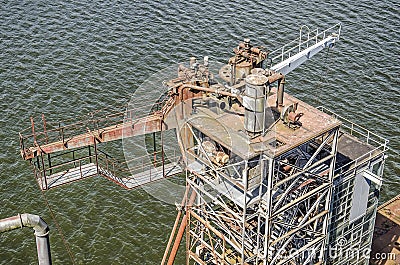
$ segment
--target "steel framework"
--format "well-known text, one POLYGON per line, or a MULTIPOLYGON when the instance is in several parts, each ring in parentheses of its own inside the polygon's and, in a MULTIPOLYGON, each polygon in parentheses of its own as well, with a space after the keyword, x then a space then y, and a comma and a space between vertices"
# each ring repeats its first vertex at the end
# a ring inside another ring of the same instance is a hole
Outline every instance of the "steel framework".
MULTIPOLYGON (((340 122, 334 120, 329 122, 330 118, 315 110, 306 112, 307 104, 300 103, 299 109, 318 121, 328 123, 322 130, 313 131, 312 126, 306 128, 312 131, 306 137, 297 137, 292 142, 283 140, 287 136, 296 132, 283 126, 279 122, 275 124, 273 129, 263 137, 268 144, 263 152, 253 152, 254 148, 259 148, 257 141, 251 142, 247 153, 235 151, 248 146, 247 140, 240 142, 240 131, 228 130, 228 135, 235 140, 232 148, 227 148, 228 144, 221 141, 214 141, 210 139, 221 139, 218 130, 211 130, 204 125, 208 119, 200 104, 195 104, 197 111, 187 124, 197 144, 186 149, 188 160, 188 173, 187 182, 197 195, 197 203, 188 208, 187 246, 189 258, 201 264, 281 264, 292 261, 297 265, 318 260, 323 261, 328 239, 329 215, 340 122), (219 151, 229 155, 229 162, 223 165, 216 162, 213 154, 204 149, 209 146, 219 146, 219 151)), ((222 113, 211 118, 231 123, 233 119, 227 118, 231 114, 222 113)))
POLYGON ((186 238, 187 264, 367 264, 369 257, 360 254, 371 246, 372 235, 387 144, 386 140, 356 125, 321 107, 316 108, 284 92, 285 76, 323 49, 332 47, 339 38, 341 28, 339 24, 324 31, 300 32, 300 38, 269 54, 260 47, 253 47, 247 39, 234 49, 235 55, 218 73, 224 82, 217 82, 210 72, 208 58, 201 65, 192 57, 189 67, 179 66, 178 77, 167 82, 168 92, 165 98, 153 106, 152 111, 137 117, 138 109, 130 108, 104 116, 98 114, 81 122, 49 124, 42 115, 43 131, 39 133, 32 118, 30 131, 20 132, 21 154, 34 165, 36 179, 41 189, 46 190, 92 176, 101 175, 126 188, 131 189, 184 171, 186 175, 186 194, 183 199, 161 264, 173 264, 181 239, 186 238), (105 143, 139 135, 152 135, 153 149, 148 155, 121 163, 103 151, 105 143), (164 131, 175 129, 181 155, 165 156, 163 139, 164 131), (128 166, 137 160, 141 161, 134 176, 128 166), (344 253, 357 248, 357 255, 344 253), (156 137, 162 147, 157 151, 156 137), (149 157, 153 160, 145 164, 149 157))

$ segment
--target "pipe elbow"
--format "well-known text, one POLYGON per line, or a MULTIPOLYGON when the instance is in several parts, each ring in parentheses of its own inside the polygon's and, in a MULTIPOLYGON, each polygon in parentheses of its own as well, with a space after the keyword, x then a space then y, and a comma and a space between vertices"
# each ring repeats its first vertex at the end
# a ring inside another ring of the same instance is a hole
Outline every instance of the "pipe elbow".
POLYGON ((24 213, 26 214, 21 214, 20 216, 23 226, 30 227, 34 229, 35 231, 35 235, 38 236, 47 236, 49 232, 49 228, 47 224, 40 216, 32 214, 30 214, 24 213))
POLYGON ((279 80, 280 80, 280 82, 285 80, 285 75, 279 72, 276 72, 266 78, 268 78, 268 83, 271 84, 279 80))

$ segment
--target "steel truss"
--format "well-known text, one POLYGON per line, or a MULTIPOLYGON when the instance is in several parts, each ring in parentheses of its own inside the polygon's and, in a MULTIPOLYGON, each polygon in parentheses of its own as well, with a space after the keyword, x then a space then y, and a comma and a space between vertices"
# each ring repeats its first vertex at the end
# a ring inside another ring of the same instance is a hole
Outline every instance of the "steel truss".
POLYGON ((187 151, 187 157, 192 157, 188 166, 188 184, 198 194, 197 203, 188 210, 190 216, 187 226, 187 246, 189 259, 198 264, 303 264, 311 261, 316 263, 323 261, 328 232, 328 226, 334 169, 339 131, 338 126, 287 152, 278 156, 272 156, 266 153, 246 160, 240 160, 237 155, 230 153, 231 163, 218 168, 202 147, 202 143, 209 137, 189 125, 197 144, 187 151))

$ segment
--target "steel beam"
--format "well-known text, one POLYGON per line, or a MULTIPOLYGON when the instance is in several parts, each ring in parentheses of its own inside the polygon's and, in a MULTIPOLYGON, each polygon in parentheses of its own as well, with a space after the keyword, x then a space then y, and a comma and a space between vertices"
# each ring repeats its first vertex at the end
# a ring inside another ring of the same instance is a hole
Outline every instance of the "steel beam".
POLYGON ((33 147, 29 147, 28 150, 23 150, 24 154, 23 155, 24 159, 30 159, 43 154, 49 154, 57 152, 81 147, 93 145, 96 143, 102 143, 121 139, 124 137, 130 137, 161 131, 161 123, 162 117, 156 115, 152 115, 141 119, 133 123, 122 123, 101 129, 74 136, 71 138, 63 141, 59 141, 43 145, 37 145, 33 147))

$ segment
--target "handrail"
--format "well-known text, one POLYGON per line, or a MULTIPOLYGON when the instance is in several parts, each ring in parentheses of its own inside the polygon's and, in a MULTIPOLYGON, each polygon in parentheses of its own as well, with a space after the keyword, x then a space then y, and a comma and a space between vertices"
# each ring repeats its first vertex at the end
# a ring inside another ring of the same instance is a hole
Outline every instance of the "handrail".
MULTIPOLYGON (((300 28, 299 44, 299 49, 298 53, 299 52, 301 51, 302 37, 302 30, 304 26, 308 31, 307 36, 307 40, 309 40, 310 32, 310 30, 308 26, 306 25, 302 25, 300 28)), ((307 48, 308 46, 308 41, 307 43, 307 48)))
POLYGON ((365 137, 366 143, 371 144, 369 145, 377 144, 377 146, 382 147, 384 147, 383 148, 385 152, 388 148, 387 146, 389 142, 390 141, 377 134, 372 132, 365 128, 349 120, 322 106, 318 106, 317 109, 341 121, 342 123, 342 128, 347 130, 348 133, 358 138, 357 135, 365 137))
POLYGON ((52 170, 59 168, 61 168, 65 166, 70 164, 74 164, 78 162, 81 163, 81 161, 89 159, 93 157, 94 159, 95 155, 93 154, 91 155, 89 155, 74 159, 67 162, 59 163, 60 164, 53 165, 44 169, 40 170, 40 172, 52 170))
POLYGON ((340 167, 335 169, 335 174, 341 174, 345 172, 353 165, 352 169, 356 168, 360 165, 372 159, 372 158, 381 154, 389 149, 388 146, 389 140, 388 140, 377 134, 372 132, 365 128, 352 122, 345 118, 322 106, 317 107, 317 109, 325 113, 342 122, 341 130, 359 139, 360 139, 360 136, 364 137, 366 143, 374 147, 373 149, 366 153, 351 161, 340 167))
POLYGON ((29 127, 20 131, 19 134, 21 143, 30 138, 36 138, 38 142, 43 137, 52 141, 68 140, 67 131, 78 129, 87 130, 87 127, 91 126, 93 130, 99 129, 99 123, 106 123, 104 127, 111 126, 127 122, 133 123, 137 120, 143 118, 156 114, 168 100, 168 98, 166 98, 161 101, 153 104, 151 113, 144 113, 141 115, 137 114, 142 110, 146 110, 149 106, 145 106, 126 109, 123 111, 108 113, 103 116, 98 118, 94 118, 95 115, 105 110, 104 109, 89 113, 87 117, 83 117, 83 119, 78 121, 71 119, 64 120, 59 122, 46 121, 46 130, 42 131, 36 131, 32 132, 32 127, 29 127), (73 123, 65 125, 60 125, 70 121, 74 121, 73 123), (26 134, 29 130, 30 133, 26 134))
MULTIPOLYGON (((128 161, 125 161, 121 162, 107 154, 101 151, 98 157, 100 162, 99 163, 100 167, 105 161, 107 168, 104 169, 110 170, 108 166, 112 166, 113 175, 118 175, 114 173, 117 172, 124 172, 141 171, 145 171, 145 169, 150 169, 155 168, 154 162, 152 162, 150 157, 154 154, 150 154, 139 157, 135 157, 135 158, 128 161), (134 167, 130 166, 129 168, 128 163, 130 161, 136 161, 134 160, 142 161, 136 166, 134 167), (147 160, 146 162, 144 161, 147 160)), ((181 157, 182 156, 176 155, 176 151, 174 149, 174 153, 172 157, 169 157, 169 160, 178 161, 181 157)), ((160 154, 162 152, 156 152, 160 154)))
POLYGON ((320 33, 318 28, 312 31, 308 32, 306 41, 301 41, 302 35, 302 28, 307 26, 303 25, 300 29, 300 36, 292 41, 284 45, 280 48, 273 51, 269 53, 269 56, 275 55, 271 59, 271 63, 272 63, 279 58, 281 62, 285 60, 285 55, 289 55, 287 56, 290 57, 302 51, 301 46, 305 44, 308 47, 310 43, 315 41, 315 44, 318 43, 319 37, 322 37, 321 40, 334 33, 338 35, 336 37, 339 41, 341 29, 341 23, 338 23, 333 26, 328 28, 321 32, 320 33))

